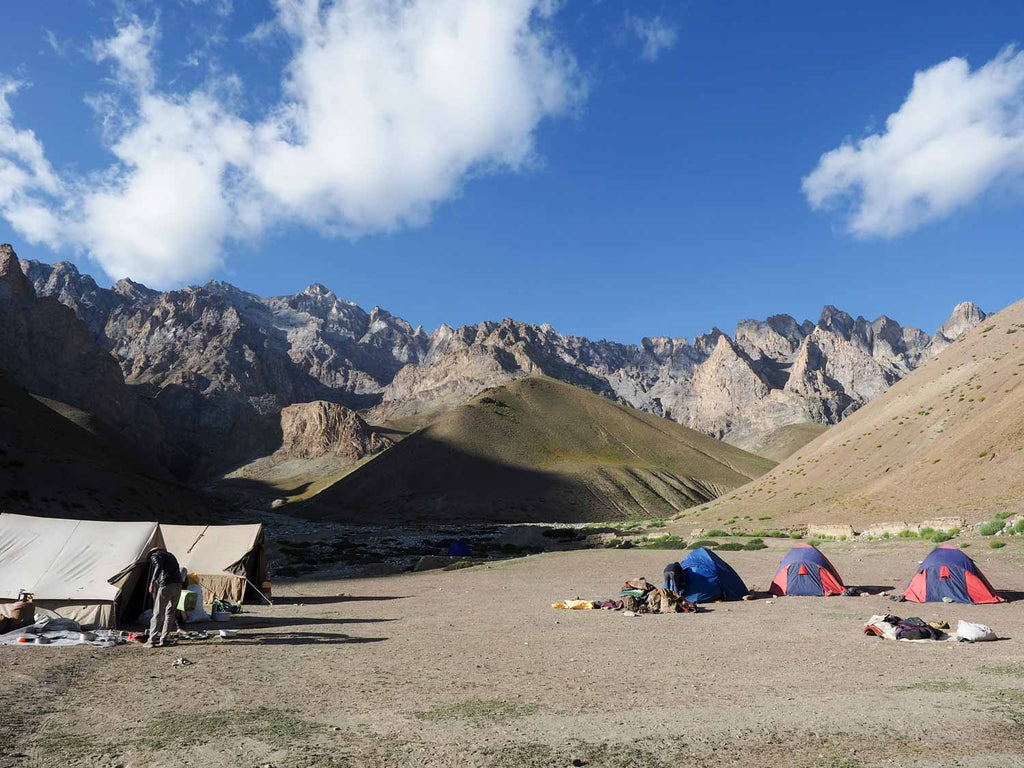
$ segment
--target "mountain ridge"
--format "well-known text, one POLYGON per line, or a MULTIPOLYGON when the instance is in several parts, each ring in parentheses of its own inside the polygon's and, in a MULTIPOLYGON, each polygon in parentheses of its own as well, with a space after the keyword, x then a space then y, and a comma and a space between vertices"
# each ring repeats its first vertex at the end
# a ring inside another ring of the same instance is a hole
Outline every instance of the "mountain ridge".
POLYGON ((756 481, 707 505, 692 515, 696 523, 715 524, 747 515, 771 516, 774 525, 819 524, 823 523, 868 526, 882 522, 898 529, 902 522, 954 518, 977 520, 1012 509, 1024 490, 1024 430, 1019 414, 1024 410, 1024 340, 1024 300, 986 317, 983 325, 975 327, 842 422, 806 444, 756 481))
POLYGON ((532 375, 550 376, 739 445, 751 446, 778 427, 801 422, 836 424, 987 316, 975 304, 962 303, 934 338, 883 315, 871 322, 826 304, 817 323, 778 313, 764 320, 741 320, 733 337, 716 328, 692 339, 652 335, 633 345, 561 334, 548 324, 525 324, 510 318, 454 328, 445 323, 430 333, 377 306, 368 312, 316 282, 297 294, 264 298, 219 281, 162 293, 123 279, 107 290, 67 261, 52 265, 25 259, 21 267, 39 295, 52 297, 71 308, 119 363, 126 381, 148 394, 176 440, 200 457, 192 471, 204 475, 277 448, 280 440, 279 410, 295 403, 325 400, 361 411, 374 424, 450 409, 467 401, 483 389, 532 375))

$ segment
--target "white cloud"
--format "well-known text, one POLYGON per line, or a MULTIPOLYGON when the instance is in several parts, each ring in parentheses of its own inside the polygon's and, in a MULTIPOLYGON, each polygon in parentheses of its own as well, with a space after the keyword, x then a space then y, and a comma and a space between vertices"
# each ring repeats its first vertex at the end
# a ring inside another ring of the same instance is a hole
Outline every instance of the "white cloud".
POLYGON ((67 57, 70 44, 68 40, 61 41, 53 31, 44 27, 43 30, 43 40, 47 43, 54 53, 63 58, 67 57))
POLYGON ((158 38, 158 28, 155 21, 147 27, 138 18, 133 16, 119 28, 116 34, 111 38, 93 42, 93 54, 97 62, 113 60, 116 66, 118 79, 122 84, 131 85, 141 89, 153 88, 155 77, 152 61, 153 48, 158 38))
POLYGON ((219 264, 225 238, 242 234, 236 222, 234 197, 237 192, 226 182, 231 166, 248 164, 252 130, 245 122, 226 114, 222 104, 207 93, 197 92, 182 100, 149 93, 141 97, 135 122, 111 148, 120 162, 101 179, 92 179, 79 190, 75 220, 69 225, 75 239, 114 277, 129 275, 155 285, 165 285, 208 273, 219 264))
POLYGON ((258 23, 253 29, 241 38, 241 43, 257 45, 264 43, 272 38, 281 31, 280 25, 276 17, 273 19, 258 23))
POLYGON ((646 18, 627 13, 626 18, 627 27, 642 43, 642 57, 645 61, 652 62, 656 61, 663 52, 675 46, 678 38, 678 30, 676 26, 664 22, 660 16, 646 18))
POLYGON ((846 212, 848 229, 856 236, 895 237, 942 218, 967 205, 989 190, 1004 183, 1014 185, 1024 181, 1024 54, 1009 48, 973 73, 965 59, 955 57, 914 75, 913 87, 899 110, 887 117, 885 130, 854 142, 848 141, 821 157, 817 166, 803 181, 803 191, 813 209, 839 205, 846 212))
POLYGON ((431 2, 379 2, 352 0, 324 8, 302 0, 277 0, 279 20, 296 47, 286 74, 286 98, 273 116, 259 126, 254 175, 277 209, 315 224, 354 235, 425 221, 434 205, 456 193, 461 182, 472 172, 521 168, 533 155, 533 131, 544 117, 565 111, 581 93, 572 59, 554 44, 535 0, 435 0, 431 2))
POLYGON ((133 17, 123 20, 112 38, 93 43, 94 58, 112 63, 118 91, 90 97, 116 164, 89 176, 58 180, 45 161, 42 146, 30 131, 17 130, 0 90, 0 159, 17 158, 9 171, 18 199, 0 210, 16 229, 34 241, 83 249, 113 277, 127 276, 159 286, 205 275, 221 261, 226 241, 258 235, 266 226, 299 222, 351 237, 426 222, 435 206, 458 194, 463 182, 476 174, 520 170, 534 158, 534 132, 543 119, 569 111, 585 94, 571 55, 558 45, 550 26, 551 0, 343 0, 327 5, 314 0, 276 0, 276 24, 294 47, 283 77, 283 99, 262 117, 246 122, 233 105, 241 84, 229 77, 212 78, 204 87, 182 94, 160 89, 153 59, 160 28, 133 17))
POLYGON ((25 83, 17 81, 0 79, 0 214, 6 218, 33 243, 60 244, 59 236, 45 231, 43 209, 34 197, 38 194, 52 196, 62 194, 62 184, 45 157, 44 147, 32 131, 15 127, 9 100, 25 83))
POLYGON ((182 3, 190 3, 197 6, 207 4, 209 4, 216 15, 222 18, 226 18, 232 15, 234 9, 233 4, 233 0, 181 0, 182 3))

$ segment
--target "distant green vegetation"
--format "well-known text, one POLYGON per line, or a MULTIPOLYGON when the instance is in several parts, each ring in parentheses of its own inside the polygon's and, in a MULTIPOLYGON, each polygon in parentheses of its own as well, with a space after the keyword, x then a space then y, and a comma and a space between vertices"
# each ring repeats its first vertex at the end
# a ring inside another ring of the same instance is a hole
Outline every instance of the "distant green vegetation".
POLYGON ((980 667, 980 671, 991 674, 995 674, 1019 677, 1024 678, 1024 665, 1013 665, 1011 666, 986 666, 980 667))
POLYGON ((1002 531, 1005 526, 1005 522, 1002 520, 994 520, 981 524, 978 529, 980 535, 985 536, 992 536, 1002 531))
POLYGON ((989 542, 989 546, 994 549, 998 549, 1006 546, 1006 542, 1002 540, 993 540, 989 542))
POLYGON ((685 549, 687 545, 686 541, 678 536, 674 535, 652 538, 648 541, 641 543, 641 547, 645 549, 664 550, 678 550, 685 549))
POLYGON ((688 549, 694 550, 700 548, 714 549, 719 547, 720 543, 716 541, 708 539, 699 539, 689 543, 688 549))

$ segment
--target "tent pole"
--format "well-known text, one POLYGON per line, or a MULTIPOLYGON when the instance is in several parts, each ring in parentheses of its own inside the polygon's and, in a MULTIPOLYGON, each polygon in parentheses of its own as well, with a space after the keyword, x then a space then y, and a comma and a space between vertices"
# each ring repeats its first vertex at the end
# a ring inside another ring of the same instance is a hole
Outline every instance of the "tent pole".
POLYGON ((266 601, 268 605, 273 606, 273 601, 261 592, 260 589, 255 586, 255 584, 246 577, 243 579, 266 601))

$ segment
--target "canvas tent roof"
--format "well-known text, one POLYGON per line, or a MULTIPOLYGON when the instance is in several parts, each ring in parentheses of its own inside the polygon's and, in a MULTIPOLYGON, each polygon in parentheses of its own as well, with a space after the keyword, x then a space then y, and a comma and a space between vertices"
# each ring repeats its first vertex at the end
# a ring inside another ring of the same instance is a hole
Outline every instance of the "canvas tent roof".
POLYGON ((16 599, 21 589, 34 593, 37 600, 114 601, 120 593, 118 582, 133 565, 144 559, 149 549, 160 544, 160 532, 157 523, 85 521, 2 514, 0 518, 0 598, 16 599))
POLYGON ((207 526, 199 525, 161 525, 166 548, 178 559, 180 565, 195 573, 212 574, 228 573, 241 576, 245 573, 241 565, 247 554, 263 540, 263 524, 207 526))
POLYGON ((162 545, 163 539, 158 524, 149 522, 109 522, 59 519, 0 513, 0 600, 15 600, 21 590, 33 593, 37 605, 87 625, 110 626, 116 622, 118 613, 126 607, 122 592, 127 591, 129 595, 139 582, 149 548, 162 545))
POLYGON ((262 524, 245 525, 161 525, 165 546, 176 558, 181 566, 198 576, 207 602, 215 598, 224 598, 236 603, 244 600, 246 579, 259 582, 265 575, 265 558, 263 554, 264 528, 262 524))

